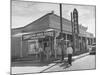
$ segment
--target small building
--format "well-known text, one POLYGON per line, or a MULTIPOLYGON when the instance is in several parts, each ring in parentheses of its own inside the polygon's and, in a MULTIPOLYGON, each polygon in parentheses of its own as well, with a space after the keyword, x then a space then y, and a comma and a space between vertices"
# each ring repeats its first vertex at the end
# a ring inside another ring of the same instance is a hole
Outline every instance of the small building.
MULTIPOLYGON (((59 33, 60 35, 60 17, 57 15, 53 13, 47 13, 47 14, 41 17, 33 22, 32 22, 29 24, 23 27, 12 29, 11 30, 11 54, 12 58, 15 58, 28 57, 28 56, 38 54, 38 48, 41 46, 42 47, 44 51, 46 51, 46 47, 49 47, 50 49, 49 53, 53 56, 57 55, 61 55, 61 50, 60 43, 61 45, 60 41, 62 40, 59 40, 60 36, 59 33)), ((83 25, 79 25, 79 43, 80 47, 79 51, 83 51, 87 50, 87 46, 92 44, 93 40, 94 39, 93 34, 89 33, 88 31, 87 33, 87 27, 81 26, 83 25)), ((69 41, 73 42, 72 37, 73 39, 72 34, 72 30, 71 21, 67 19, 63 18, 62 19, 63 28, 64 38, 66 40, 71 40, 69 41)), ((65 52, 64 52, 65 54, 67 53, 65 52)), ((65 45, 66 47, 66 44, 65 45)))

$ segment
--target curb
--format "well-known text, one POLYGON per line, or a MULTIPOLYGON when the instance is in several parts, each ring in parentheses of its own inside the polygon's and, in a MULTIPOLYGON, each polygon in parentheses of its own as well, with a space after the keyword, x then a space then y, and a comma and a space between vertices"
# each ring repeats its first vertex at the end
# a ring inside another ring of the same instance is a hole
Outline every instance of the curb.
MULTIPOLYGON (((45 69, 38 73, 43 73, 45 71, 58 64, 58 62, 54 62, 55 64, 51 66, 49 66, 49 67, 45 69)), ((88 55, 90 53, 86 53, 82 55, 80 55, 76 58, 73 58, 74 60, 79 59, 83 57, 88 55)), ((63 63, 59 60, 57 60, 61 62, 59 63, 63 63)))
POLYGON ((89 55, 89 53, 85 53, 85 54, 81 56, 81 55, 76 58, 73 58, 73 59, 77 60, 75 59, 79 59, 85 56, 89 55))
MULTIPOLYGON (((89 55, 89 53, 85 53, 77 56, 73 56, 72 59, 76 60, 77 59, 79 59, 85 56, 89 55), (76 57, 77 58, 75 58, 75 57, 76 57)), ((58 61, 54 61, 54 63, 61 63, 61 60, 56 60, 58 61)), ((67 60, 69 58, 67 57, 63 59, 67 60)))
POLYGON ((50 66, 47 68, 39 72, 39 73, 43 73, 45 71, 58 64, 58 63, 53 64, 55 65, 50 66))

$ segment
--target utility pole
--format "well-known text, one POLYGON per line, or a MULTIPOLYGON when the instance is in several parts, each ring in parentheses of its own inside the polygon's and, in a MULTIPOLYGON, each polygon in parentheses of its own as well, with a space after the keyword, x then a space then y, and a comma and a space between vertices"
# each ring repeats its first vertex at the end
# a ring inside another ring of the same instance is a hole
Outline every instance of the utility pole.
POLYGON ((71 11, 71 22, 72 30, 72 34, 73 46, 73 51, 75 51, 75 42, 74 39, 75 41, 74 36, 74 31, 73 20, 73 15, 71 11))
MULTIPOLYGON (((61 35, 63 35, 62 22, 62 4, 60 2, 60 23, 61 33, 60 34, 62 39, 64 37, 61 35)), ((62 54, 61 61, 65 60, 64 59, 63 46, 63 41, 61 39, 61 52, 62 54)))
POLYGON ((61 32, 62 34, 62 4, 60 2, 60 22, 61 32))

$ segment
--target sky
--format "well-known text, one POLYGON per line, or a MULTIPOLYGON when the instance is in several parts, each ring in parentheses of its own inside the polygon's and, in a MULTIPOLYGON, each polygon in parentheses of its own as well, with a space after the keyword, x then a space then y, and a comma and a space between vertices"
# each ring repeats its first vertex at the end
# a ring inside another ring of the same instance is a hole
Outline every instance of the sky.
MULTIPOLYGON (((12 19, 12 23, 11 27, 14 28, 22 27, 32 22, 46 14, 52 12, 50 11, 54 11, 55 14, 60 15, 59 8, 59 4, 53 3, 46 3, 40 2, 28 1, 12 0, 12 8, 11 13, 12 13, 11 15, 12 19)), ((76 5, 66 4, 62 4, 62 16, 65 18, 70 20, 71 19, 70 14, 73 10, 75 7, 78 11, 79 17, 79 24, 81 24, 86 27, 88 27, 88 30, 86 31, 93 33, 95 37, 95 6, 81 5, 76 5)))

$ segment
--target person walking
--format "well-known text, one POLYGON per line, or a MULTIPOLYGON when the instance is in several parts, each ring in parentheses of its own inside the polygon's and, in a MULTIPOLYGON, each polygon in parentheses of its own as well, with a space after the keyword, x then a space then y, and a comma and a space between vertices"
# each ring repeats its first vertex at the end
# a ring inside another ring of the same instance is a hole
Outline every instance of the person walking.
POLYGON ((68 61, 68 65, 70 65, 71 67, 72 63, 72 58, 73 50, 71 46, 71 43, 69 43, 67 49, 68 61))

